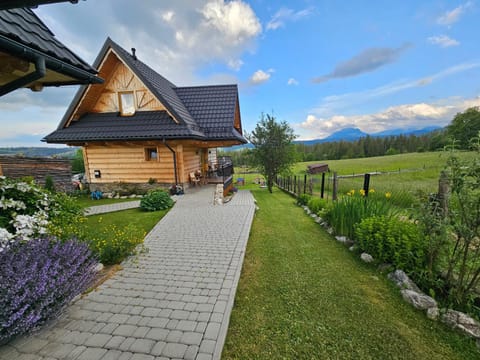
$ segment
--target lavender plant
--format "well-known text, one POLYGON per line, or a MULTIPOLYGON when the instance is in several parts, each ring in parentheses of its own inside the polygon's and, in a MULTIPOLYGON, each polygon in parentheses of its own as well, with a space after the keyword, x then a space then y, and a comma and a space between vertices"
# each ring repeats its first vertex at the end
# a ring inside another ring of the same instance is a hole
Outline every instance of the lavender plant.
POLYGON ((56 316, 74 297, 85 290, 92 282, 95 276, 96 259, 92 256, 87 244, 72 240, 61 242, 51 238, 43 238, 27 241, 15 240, 4 251, 0 252, 0 344, 16 335, 30 331, 56 316))

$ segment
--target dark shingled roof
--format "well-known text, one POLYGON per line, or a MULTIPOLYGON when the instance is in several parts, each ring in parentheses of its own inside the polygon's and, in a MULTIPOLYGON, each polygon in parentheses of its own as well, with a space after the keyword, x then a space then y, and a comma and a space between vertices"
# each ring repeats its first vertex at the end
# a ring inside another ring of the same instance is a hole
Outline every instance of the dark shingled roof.
POLYGON ((48 55, 65 62, 78 68, 93 74, 97 74, 97 71, 71 51, 64 45, 56 39, 54 35, 40 19, 29 8, 17 8, 17 9, 0 10, 0 35, 48 55))
POLYGON ((239 132, 234 128, 235 112, 238 105, 238 90, 236 85, 199 86, 195 87, 178 87, 163 77, 108 38, 93 65, 98 67, 110 48, 114 51, 158 99, 165 106, 168 111, 138 112, 132 117, 120 117, 117 113, 99 114, 88 114, 66 126, 77 104, 85 92, 86 87, 81 88, 75 97, 56 131, 44 138, 44 141, 57 143, 70 142, 114 140, 125 139, 123 140, 170 139, 174 138, 207 140, 231 140, 243 143, 247 142, 239 132), (168 113, 172 115, 179 123, 175 123, 168 113), (108 132, 105 127, 113 127, 108 132))
POLYGON ((221 140, 234 138, 242 142, 246 142, 242 135, 233 127, 233 121, 238 100, 238 90, 237 85, 215 85, 213 86, 179 87, 175 88, 177 94, 198 124, 203 130, 208 138, 221 140))
POLYGON ((146 140, 157 139, 155 140, 178 138, 189 138, 204 139, 204 133, 193 131, 186 125, 179 125, 175 123, 166 111, 149 111, 147 112, 138 112, 133 116, 129 117, 121 116, 117 113, 91 113, 87 114, 77 121, 73 122, 70 126, 56 131, 45 137, 45 140, 50 143, 71 143, 87 141, 146 140))

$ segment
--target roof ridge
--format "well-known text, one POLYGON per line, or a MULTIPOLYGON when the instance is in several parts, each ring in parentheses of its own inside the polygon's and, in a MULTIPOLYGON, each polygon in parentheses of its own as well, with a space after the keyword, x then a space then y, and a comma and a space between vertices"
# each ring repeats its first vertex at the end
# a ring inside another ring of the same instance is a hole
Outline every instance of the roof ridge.
POLYGON ((230 84, 220 84, 202 85, 184 86, 178 86, 174 89, 182 89, 195 88, 199 88, 216 87, 223 87, 227 86, 231 87, 233 86, 237 87, 239 85, 232 83, 230 84))

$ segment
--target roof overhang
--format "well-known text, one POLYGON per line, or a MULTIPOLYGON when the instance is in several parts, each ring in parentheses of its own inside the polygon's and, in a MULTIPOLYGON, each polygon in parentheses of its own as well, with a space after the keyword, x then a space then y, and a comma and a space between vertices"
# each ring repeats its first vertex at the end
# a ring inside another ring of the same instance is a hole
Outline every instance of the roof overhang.
POLYGON ((29 47, 10 38, 0 35, 0 96, 4 95, 18 88, 25 87, 38 91, 47 86, 74 85, 103 83, 103 80, 92 73, 37 50, 29 47))
POLYGON ((0 10, 3 10, 15 8, 32 7, 36 7, 39 5, 54 3, 65 2, 69 2, 74 4, 79 2, 77 1, 79 0, 2 0, 0 3, 0 10))

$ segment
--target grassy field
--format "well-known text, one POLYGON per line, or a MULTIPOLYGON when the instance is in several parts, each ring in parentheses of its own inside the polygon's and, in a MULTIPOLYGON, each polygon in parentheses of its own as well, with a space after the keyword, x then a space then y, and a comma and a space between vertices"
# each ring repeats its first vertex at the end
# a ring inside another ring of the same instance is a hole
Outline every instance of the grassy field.
MULTIPOLYGON (((367 173, 376 173, 381 172, 382 174, 370 176, 370 188, 381 193, 392 193, 392 202, 403 208, 410 207, 420 192, 429 193, 437 191, 439 175, 444 168, 449 155, 447 152, 429 152, 427 153, 414 153, 389 156, 355 159, 307 162, 297 163, 292 170, 292 174, 303 178, 309 164, 320 163, 327 163, 331 171, 326 177, 326 197, 330 200, 333 184, 332 178, 334 170, 340 176, 349 176, 367 173)), ((344 194, 353 189, 358 190, 363 188, 363 176, 357 177, 344 177, 339 179, 339 195, 344 194)), ((310 176, 313 182, 313 192, 315 196, 320 196, 321 175, 310 176)), ((250 185, 257 174, 244 174, 240 167, 236 172, 236 177, 246 177, 246 185, 250 185)), ((470 159, 478 154, 471 152, 459 152, 458 156, 464 159, 470 159)))
POLYGON ((473 341, 448 329, 439 323, 427 319, 425 315, 404 302, 398 290, 383 276, 353 256, 344 246, 339 244, 299 208, 294 206, 294 199, 275 188, 273 195, 255 185, 253 192, 260 209, 254 219, 222 359, 478 359, 480 355, 473 341))

